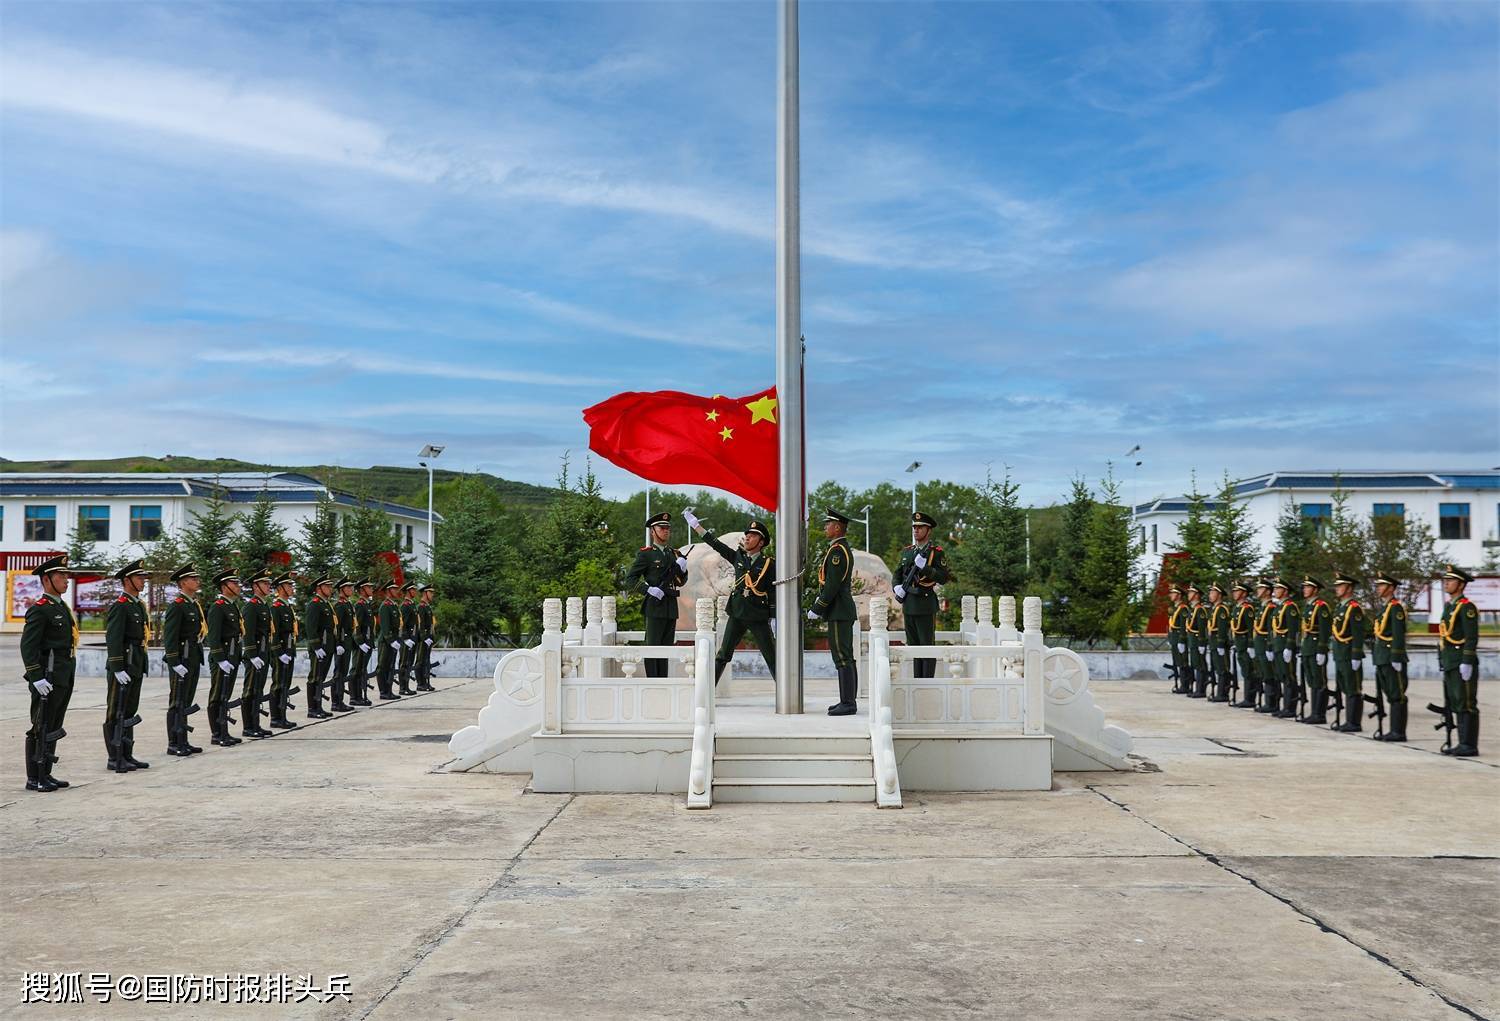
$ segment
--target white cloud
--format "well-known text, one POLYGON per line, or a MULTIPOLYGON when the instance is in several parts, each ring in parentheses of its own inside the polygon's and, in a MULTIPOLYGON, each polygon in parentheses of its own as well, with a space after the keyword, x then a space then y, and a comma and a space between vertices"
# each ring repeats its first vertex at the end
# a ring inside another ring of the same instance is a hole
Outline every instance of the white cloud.
POLYGON ((429 361, 425 352, 415 352, 411 357, 399 358, 348 350, 288 348, 281 347, 240 350, 202 350, 197 355, 200 361, 223 364, 259 365, 271 369, 288 367, 305 368, 333 368, 370 374, 388 374, 539 386, 601 386, 612 382, 608 379, 561 373, 548 373, 429 361))

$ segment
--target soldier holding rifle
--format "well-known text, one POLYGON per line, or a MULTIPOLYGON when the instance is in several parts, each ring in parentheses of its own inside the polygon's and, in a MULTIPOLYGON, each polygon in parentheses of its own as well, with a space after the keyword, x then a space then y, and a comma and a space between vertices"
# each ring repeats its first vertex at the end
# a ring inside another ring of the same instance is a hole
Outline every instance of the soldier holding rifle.
MULTIPOLYGON (((625 587, 642 594, 645 623, 644 643, 648 646, 670 646, 676 643, 677 600, 680 589, 687 579, 687 562, 685 556, 669 545, 671 533, 671 518, 669 513, 663 512, 649 518, 646 522, 652 542, 641 548, 625 578, 625 587)), ((667 659, 649 657, 645 662, 647 677, 663 677, 667 675, 667 659)))
POLYGON ((149 764, 133 757, 133 729, 141 720, 137 714, 147 663, 147 645, 151 636, 147 609, 138 597, 146 585, 147 573, 142 560, 136 560, 117 571, 114 577, 121 582, 123 592, 110 606, 106 614, 107 673, 106 690, 106 711, 103 734, 108 752, 107 769, 121 773, 149 768, 149 764))
POLYGON ((180 590, 165 609, 163 630, 164 662, 168 672, 169 696, 167 715, 168 755, 185 756, 203 751, 189 742, 188 735, 192 728, 188 723, 188 717, 199 709, 193 702, 204 659, 203 639, 206 634, 206 620, 203 608, 197 597, 202 580, 191 562, 170 574, 170 579, 180 590))
POLYGON ((63 597, 70 580, 65 555, 45 560, 31 572, 40 578, 43 594, 28 608, 20 641, 20 650, 30 701, 30 727, 25 738, 26 790, 49 793, 69 786, 68 782, 52 776, 56 742, 66 735, 63 724, 73 687, 78 629, 72 614, 63 597))

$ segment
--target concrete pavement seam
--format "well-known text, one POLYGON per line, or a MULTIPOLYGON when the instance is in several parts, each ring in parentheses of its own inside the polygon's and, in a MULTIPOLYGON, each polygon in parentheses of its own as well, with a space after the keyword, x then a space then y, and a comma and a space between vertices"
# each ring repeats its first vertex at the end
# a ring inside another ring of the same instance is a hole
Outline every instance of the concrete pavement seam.
POLYGON ((363 1021, 373 1013, 431 953, 437 949, 467 920, 477 907, 490 897, 494 892, 506 886, 520 860, 542 834, 576 799, 577 794, 571 794, 536 830, 507 862, 500 875, 475 898, 452 923, 447 926, 435 937, 426 941, 419 947, 415 956, 386 991, 358 1015, 358 1021, 363 1021))
POLYGON ((1414 985, 1427 991, 1455 1009, 1479 1021, 1493 1021, 1484 1015, 1450 997, 1438 989, 1421 980, 1410 971, 1396 964, 1387 956, 1361 943, 1350 935, 1332 925, 1287 897, 1273 890, 1247 874, 1226 864, 1215 855, 1205 851, 1141 815, 1124 803, 1087 784, 1089 790, 1133 817, 1187 848, 1215 866, 1246 882, 1254 888, 1278 901, 1317 926, 1322 931, 1336 936, 1398 974, 1414 985))

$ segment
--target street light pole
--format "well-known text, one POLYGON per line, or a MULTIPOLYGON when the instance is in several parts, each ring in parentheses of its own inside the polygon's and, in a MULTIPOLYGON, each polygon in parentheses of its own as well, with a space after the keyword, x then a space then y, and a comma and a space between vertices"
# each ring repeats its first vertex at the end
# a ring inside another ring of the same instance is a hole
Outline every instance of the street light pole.
POLYGON ((917 512, 917 482, 915 474, 917 470, 921 468, 923 462, 915 461, 904 470, 913 475, 911 494, 911 511, 913 515, 917 512))
POLYGON ((870 527, 871 529, 870 517, 872 505, 866 504, 863 509, 864 516, 863 521, 865 528, 865 552, 869 553, 871 549, 871 540, 870 527))
POLYGON ((445 446, 428 444, 422 450, 419 455, 426 460, 420 462, 427 468, 429 477, 427 521, 428 522, 426 568, 427 573, 430 579, 434 568, 434 545, 435 541, 434 524, 434 471, 432 463, 444 450, 445 446))

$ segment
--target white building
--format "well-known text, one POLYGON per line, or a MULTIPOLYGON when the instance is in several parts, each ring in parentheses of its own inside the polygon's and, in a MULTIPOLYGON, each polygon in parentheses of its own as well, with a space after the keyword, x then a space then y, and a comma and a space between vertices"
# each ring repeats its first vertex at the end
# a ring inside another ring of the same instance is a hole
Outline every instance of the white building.
MULTIPOLYGON (((1335 490, 1349 493, 1347 507, 1352 514, 1372 516, 1391 515, 1427 522, 1437 539, 1436 547, 1443 559, 1474 570, 1486 560, 1488 548, 1500 544, 1500 468, 1451 471, 1276 471, 1235 482, 1235 500, 1248 508, 1248 520, 1258 533, 1258 551, 1263 558, 1275 551, 1277 522, 1286 508, 1295 505, 1303 517, 1318 519, 1331 517, 1335 490)), ((1155 578, 1165 554, 1174 550, 1179 540, 1178 530, 1187 517, 1188 501, 1185 496, 1158 499, 1135 506, 1135 520, 1146 550, 1140 567, 1148 578, 1155 578)))
POLYGON ((392 551, 424 557, 427 547, 427 510, 360 498, 329 488, 310 476, 289 472, 238 472, 217 474, 170 473, 0 473, 0 568, 6 572, 6 624, 17 624, 10 574, 26 575, 40 561, 65 550, 75 526, 85 529, 103 560, 135 552, 164 533, 178 534, 189 525, 195 512, 204 512, 216 488, 232 513, 246 513, 264 491, 274 504, 274 518, 292 538, 300 534, 301 523, 311 517, 322 494, 330 495, 338 511, 371 505, 383 511, 392 525, 392 551))

